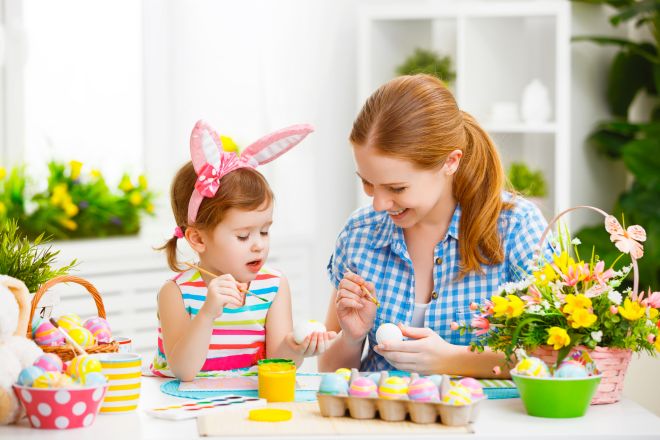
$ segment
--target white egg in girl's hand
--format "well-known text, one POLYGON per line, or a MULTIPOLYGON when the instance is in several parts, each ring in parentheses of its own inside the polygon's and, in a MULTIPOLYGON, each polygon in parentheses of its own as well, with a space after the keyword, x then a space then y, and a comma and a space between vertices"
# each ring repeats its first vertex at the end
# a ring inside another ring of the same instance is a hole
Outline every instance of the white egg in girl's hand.
POLYGON ((305 338, 315 332, 326 332, 326 328, 324 324, 318 321, 310 320, 299 324, 294 327, 293 333, 294 339, 297 344, 301 344, 305 338))
POLYGON ((379 345, 386 341, 394 341, 398 342, 403 340, 403 335, 399 327, 394 324, 390 323, 385 323, 378 328, 376 332, 376 340, 379 345))

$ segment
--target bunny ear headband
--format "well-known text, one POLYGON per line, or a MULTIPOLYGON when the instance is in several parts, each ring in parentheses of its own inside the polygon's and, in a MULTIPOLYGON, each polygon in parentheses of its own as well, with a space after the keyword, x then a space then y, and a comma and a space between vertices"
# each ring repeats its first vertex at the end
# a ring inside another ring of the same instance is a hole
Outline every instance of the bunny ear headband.
POLYGON ((305 124, 294 125, 274 132, 261 138, 246 148, 240 156, 232 152, 223 151, 221 138, 205 121, 198 121, 192 131, 190 141, 190 150, 193 165, 198 177, 188 207, 188 224, 194 223, 200 206, 204 198, 214 197, 218 189, 222 177, 234 170, 247 167, 254 169, 275 159, 298 144, 313 130, 312 126, 305 124))

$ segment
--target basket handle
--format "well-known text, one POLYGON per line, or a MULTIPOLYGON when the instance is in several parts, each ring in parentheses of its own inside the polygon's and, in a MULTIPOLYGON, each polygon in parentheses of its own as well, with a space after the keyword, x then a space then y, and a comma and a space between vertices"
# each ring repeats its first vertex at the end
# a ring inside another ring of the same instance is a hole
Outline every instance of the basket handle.
POLYGON ((32 339, 31 325, 37 305, 48 289, 59 283, 67 283, 72 282, 83 286, 94 299, 99 317, 106 319, 105 308, 100 294, 96 288, 88 281, 79 277, 68 275, 61 275, 53 278, 42 284, 34 296, 32 300, 29 317, 27 333, 28 339, 32 339))
MULTIPOLYGON (((540 239, 539 248, 536 252, 537 261, 539 261, 541 256, 541 247, 554 224, 563 216, 569 212, 583 208, 592 210, 604 216, 606 222, 612 216, 606 212, 598 208, 587 205, 580 205, 566 209, 555 216, 547 225, 540 239)), ((637 260, 631 253, 629 253, 633 267, 633 298, 637 298, 638 290, 638 284, 639 278, 637 260)))

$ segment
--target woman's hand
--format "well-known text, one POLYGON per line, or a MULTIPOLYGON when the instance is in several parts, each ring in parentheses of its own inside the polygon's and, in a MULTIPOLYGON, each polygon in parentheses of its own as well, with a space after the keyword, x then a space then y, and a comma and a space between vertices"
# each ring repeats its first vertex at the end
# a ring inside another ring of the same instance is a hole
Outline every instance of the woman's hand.
POLYGON ((337 337, 337 333, 333 331, 327 332, 314 332, 309 335, 299 344, 296 343, 292 332, 288 333, 286 337, 287 344, 295 352, 305 357, 311 357, 319 355, 325 352, 331 344, 331 341, 337 337))
POLYGON ((402 334, 409 339, 404 341, 387 341, 374 347, 374 351, 381 355, 394 367, 399 370, 414 372, 424 375, 443 373, 452 368, 450 358, 455 352, 455 346, 447 342, 431 329, 427 328, 410 327, 399 324, 402 334))
POLYGON ((376 297, 374 284, 366 282, 359 275, 347 272, 339 284, 336 296, 336 301, 337 317, 342 330, 343 336, 348 338, 356 342, 362 341, 373 327, 375 319, 377 307, 366 295, 361 286, 365 286, 372 296, 376 297))
POLYGON ((205 302, 199 311, 214 320, 221 315, 224 307, 229 306, 238 308, 243 306, 245 302, 245 293, 239 290, 246 290, 247 286, 243 283, 238 283, 231 274, 224 274, 210 281, 208 285, 208 291, 205 302))

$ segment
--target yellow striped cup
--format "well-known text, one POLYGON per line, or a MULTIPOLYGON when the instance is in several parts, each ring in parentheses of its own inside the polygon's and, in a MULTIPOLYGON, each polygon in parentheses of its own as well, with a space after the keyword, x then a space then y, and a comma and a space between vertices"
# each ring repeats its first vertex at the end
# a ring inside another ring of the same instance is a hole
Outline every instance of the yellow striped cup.
POLYGON ((102 373, 107 377, 109 386, 101 407, 100 412, 105 414, 122 413, 135 410, 138 404, 140 394, 141 378, 141 365, 142 359, 139 354, 117 352, 115 353, 103 353, 91 355, 100 361, 102 368, 102 373))

